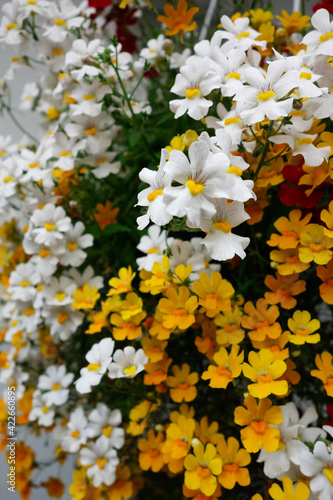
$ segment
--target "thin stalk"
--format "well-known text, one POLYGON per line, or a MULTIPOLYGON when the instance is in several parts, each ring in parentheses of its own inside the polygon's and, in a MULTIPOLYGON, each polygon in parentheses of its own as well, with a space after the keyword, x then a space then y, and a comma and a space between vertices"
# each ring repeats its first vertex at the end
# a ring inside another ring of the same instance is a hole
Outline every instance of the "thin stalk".
POLYGON ((274 120, 271 120, 268 128, 266 141, 261 157, 258 167, 256 171, 256 177, 257 179, 260 170, 263 165, 264 165, 267 154, 269 150, 270 143, 269 139, 273 128, 274 120))
POLYGON ((31 140, 37 144, 39 141, 26 130, 24 128, 18 121, 12 112, 9 106, 1 100, 1 103, 3 107, 7 112, 10 117, 14 123, 22 133, 28 136, 31 140))

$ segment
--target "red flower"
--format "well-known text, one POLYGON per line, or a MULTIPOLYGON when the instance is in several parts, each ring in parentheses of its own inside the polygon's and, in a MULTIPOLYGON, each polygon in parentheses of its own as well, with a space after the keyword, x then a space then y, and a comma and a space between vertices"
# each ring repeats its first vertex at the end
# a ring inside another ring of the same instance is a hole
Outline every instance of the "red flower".
POLYGON ((328 12, 333 13, 333 0, 324 0, 320 3, 318 3, 313 6, 312 10, 315 12, 318 10, 323 8, 324 9, 328 10, 328 12))
POLYGON ((110 5, 112 0, 88 0, 89 6, 90 7, 98 9, 104 9, 110 5))
POLYGON ((297 186, 300 179, 305 173, 301 166, 286 165, 282 172, 284 179, 291 184, 283 183, 280 188, 279 195, 280 200, 284 205, 289 206, 297 205, 300 207, 311 208, 317 206, 321 201, 324 193, 323 184, 321 185, 321 189, 315 189, 308 197, 305 192, 310 187, 306 185, 297 186))
POLYGON ((326 421, 325 424, 333 427, 333 404, 328 404, 326 405, 327 411, 327 413, 330 420, 326 421))

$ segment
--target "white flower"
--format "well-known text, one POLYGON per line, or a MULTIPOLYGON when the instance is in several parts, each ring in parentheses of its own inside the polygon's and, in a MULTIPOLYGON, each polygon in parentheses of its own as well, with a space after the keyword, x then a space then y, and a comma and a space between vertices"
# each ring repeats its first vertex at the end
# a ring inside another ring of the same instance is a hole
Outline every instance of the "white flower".
POLYGON ((262 48, 266 48, 266 41, 259 41, 255 39, 260 35, 260 33, 249 27, 250 19, 247 17, 241 17, 237 18, 232 21, 228 16, 224 15, 221 18, 221 22, 223 29, 221 36, 222 39, 227 39, 228 41, 224 44, 223 49, 225 52, 235 48, 244 50, 244 51, 248 50, 251 46, 258 46, 262 48))
POLYGON ((86 393, 91 392, 91 386, 98 385, 111 362, 111 357, 115 343, 111 338, 104 338, 98 343, 94 344, 92 348, 87 353, 85 357, 89 363, 88 366, 80 370, 80 378, 75 382, 77 391, 81 393, 86 393))
POLYGON ((77 287, 77 286, 74 280, 65 276, 60 276, 59 279, 52 277, 49 282, 42 290, 41 295, 45 300, 46 304, 49 306, 55 306, 57 307, 69 305, 73 302, 73 294, 77 287))
POLYGON ((19 107, 22 109, 32 109, 34 105, 34 102, 37 97, 39 93, 39 89, 36 83, 34 82, 30 82, 32 83, 26 83, 23 88, 23 91, 21 95, 19 107))
POLYGON ((214 203, 214 199, 224 197, 228 198, 231 190, 234 184, 234 179, 226 173, 229 166, 229 161, 225 154, 221 152, 216 154, 210 153, 209 146, 204 142, 198 141, 191 144, 189 148, 189 161, 182 151, 175 150, 171 151, 169 160, 165 167, 165 172, 181 185, 176 187, 172 186, 164 188, 164 201, 170 214, 179 217, 187 216, 187 223, 192 225, 188 227, 200 227, 200 220, 204 217, 211 217, 217 212, 214 203))
POLYGON ((160 59, 165 57, 166 55, 164 48, 164 45, 166 40, 163 34, 161 34, 155 39, 150 39, 147 43, 147 47, 143 48, 140 52, 140 57, 143 61, 146 60, 152 64, 157 63, 160 59))
POLYGON ((332 445, 327 446, 324 442, 319 441, 314 444, 313 454, 307 449, 302 455, 300 463, 300 469, 303 474, 310 477, 310 491, 317 495, 318 500, 327 500, 333 498, 333 477, 332 473, 333 467, 333 460, 332 445))
POLYGON ((126 378, 132 378, 144 369, 144 365, 148 362, 148 357, 144 353, 143 349, 140 349, 136 352, 133 346, 127 346, 122 350, 118 349, 113 356, 113 362, 110 364, 108 376, 112 379, 125 377, 126 378))
POLYGON ((49 427, 53 424, 54 420, 55 413, 54 409, 49 407, 45 405, 41 398, 41 393, 38 389, 34 391, 32 404, 32 408, 29 414, 29 421, 37 421, 40 426, 49 427))
POLYGON ((83 322, 84 315, 81 311, 74 310, 71 305, 66 306, 56 307, 43 307, 43 314, 44 320, 46 325, 50 327, 50 333, 52 337, 59 337, 63 341, 67 340, 77 329, 83 322))
POLYGON ((158 170, 154 171, 146 168, 142 169, 138 177, 145 183, 149 184, 149 187, 140 192, 138 196, 138 202, 136 206, 141 206, 148 207, 147 213, 137 218, 138 228, 140 231, 147 226, 150 220, 159 226, 162 226, 166 224, 173 218, 168 212, 164 200, 164 188, 169 187, 172 179, 171 176, 165 173, 165 167, 168 154, 167 149, 162 149, 160 163, 158 170))
POLYGON ((105 126, 110 123, 110 120, 108 116, 105 112, 101 112, 98 117, 94 117, 82 115, 75 117, 75 123, 68 123, 64 128, 67 135, 71 138, 75 138, 79 139, 74 148, 75 153, 80 150, 84 150, 93 155, 98 154, 110 146, 112 136, 109 124, 108 126, 108 130, 104 130, 105 126))
POLYGON ((0 42, 4 42, 9 45, 16 45, 22 43, 24 40, 23 34, 21 30, 21 21, 19 17, 19 7, 18 0, 12 0, 14 1, 5 3, 2 7, 2 17, 0 27, 0 42))
POLYGON ((95 79, 92 84, 87 83, 83 81, 73 89, 70 93, 70 97, 75 100, 76 103, 70 104, 70 112, 71 116, 77 116, 82 114, 95 117, 101 114, 103 104, 102 100, 105 95, 110 92, 109 87, 100 83, 99 80, 95 79))
POLYGON ((70 28, 79 27, 83 23, 84 19, 83 17, 78 15, 81 11, 81 6, 75 7, 72 3, 67 0, 63 0, 51 4, 52 8, 48 14, 48 19, 51 25, 44 31, 43 36, 50 39, 52 41, 58 43, 63 43, 68 36, 70 28))
POLYGON ((95 276, 94 270, 90 265, 84 269, 82 275, 78 270, 74 268, 70 269, 68 274, 74 279, 76 283, 78 288, 82 288, 87 282, 90 286, 92 290, 95 286, 99 289, 103 287, 104 283, 103 277, 99 276, 95 276))
POLYGON ((206 237, 202 240, 202 244, 206 247, 208 253, 212 259, 219 260, 227 260, 233 258, 236 254, 243 259, 246 255, 244 249, 251 243, 249 238, 236 235, 231 231, 232 229, 251 217, 245 212, 243 202, 234 201, 227 205, 227 200, 222 199, 215 202, 216 214, 211 218, 203 218, 200 222, 200 228, 207 233, 206 237))
POLYGON ((89 437, 94 438, 101 435, 105 435, 109 440, 109 441, 113 448, 120 449, 124 444, 125 430, 118 426, 122 423, 122 416, 119 408, 111 411, 104 403, 98 403, 95 409, 88 415, 89 425, 89 430, 88 428, 89 437))
POLYGON ((230 109, 229 113, 222 103, 219 103, 216 110, 219 118, 213 117, 206 117, 206 124, 208 128, 212 128, 216 130, 222 127, 231 137, 233 146, 239 145, 241 141, 243 131, 245 128, 244 124, 238 113, 235 109, 230 109))
POLYGON ((96 39, 92 40, 88 43, 82 39, 78 39, 73 42, 72 49, 66 53, 65 64, 72 70, 71 72, 73 76, 76 80, 80 80, 86 75, 92 77, 98 75, 101 71, 97 66, 96 68, 95 61, 90 57, 96 56, 100 47, 100 40, 96 39), (74 71, 73 68, 81 68, 74 71))
POLYGON ((142 236, 138 245, 137 244, 137 249, 146 254, 144 257, 140 257, 136 260, 139 270, 144 269, 147 271, 151 271, 154 264, 156 262, 162 263, 163 254, 166 249, 166 239, 165 241, 166 232, 161 230, 160 226, 153 225, 148 228, 148 235, 142 236))
POLYGON ((32 262, 28 262, 17 265, 14 271, 12 271, 9 280, 9 284, 8 293, 12 294, 12 299, 15 300, 27 301, 32 300, 35 298, 37 292, 35 286, 40 283, 40 275, 37 270, 36 266, 32 262))
POLYGON ((302 42, 307 46, 307 54, 310 54, 312 56, 310 60, 314 60, 315 56, 324 55, 331 56, 333 52, 333 21, 330 21, 329 13, 325 8, 320 9, 313 15, 311 20, 312 24, 316 29, 311 31, 305 35, 302 42))
POLYGON ((43 208, 35 210, 32 215, 30 220, 32 225, 31 236, 37 244, 45 245, 49 247, 55 245, 64 238, 64 233, 69 230, 71 221, 69 217, 67 217, 64 209, 59 206, 57 207, 51 203, 47 203, 43 208))
POLYGON ((47 391, 42 394, 42 399, 48 407, 54 405, 61 406, 67 401, 69 393, 68 387, 72 382, 74 377, 74 373, 67 373, 65 365, 56 366, 52 365, 46 369, 44 374, 39 376, 37 387, 42 391, 47 391))
POLYGON ((61 442, 61 446, 63 450, 70 453, 74 453, 78 452, 82 444, 86 444, 88 437, 88 422, 86 418, 82 407, 78 407, 71 414, 69 420, 67 424, 67 434, 63 438, 61 442))
POLYGON ((206 116, 209 108, 213 102, 204 98, 214 89, 221 86, 220 77, 210 69, 210 61, 207 57, 202 59, 196 56, 192 56, 180 70, 180 72, 176 77, 175 85, 171 89, 172 92, 184 98, 185 99, 176 99, 169 102, 171 111, 175 113, 175 118, 178 118, 187 112, 190 117, 194 119, 199 120, 206 116))
POLYGON ((237 101, 237 106, 240 116, 244 123, 249 125, 254 123, 261 122, 266 116, 271 120, 275 120, 282 116, 287 116, 292 109, 293 99, 289 98, 282 100, 293 88, 298 88, 298 72, 294 70, 289 71, 283 75, 282 74, 285 70, 285 64, 281 61, 274 61, 268 67, 266 75, 263 75, 261 71, 255 68, 249 68, 244 71, 244 76, 245 80, 250 85, 245 85, 237 90, 234 100, 237 101))
POLYGON ((119 461, 116 450, 111 445, 108 438, 103 435, 98 438, 96 442, 89 443, 88 446, 81 449, 79 458, 81 463, 84 467, 88 466, 87 472, 87 476, 93 480, 93 486, 98 487, 103 483, 110 486, 115 480, 115 471, 119 461))
POLYGON ((121 166, 121 161, 112 161, 116 158, 117 154, 116 152, 102 152, 93 156, 87 156, 81 159, 76 159, 86 166, 91 167, 91 172, 96 178, 101 179, 106 177, 111 174, 118 174, 120 170, 121 166))
POLYGON ((81 221, 77 221, 75 225, 70 227, 66 234, 66 251, 60 257, 60 263, 65 266, 69 265, 75 267, 80 266, 84 261, 87 255, 82 249, 93 246, 93 236, 90 234, 83 234, 85 227, 81 221))
POLYGON ((170 68, 173 69, 178 69, 182 66, 186 64, 186 62, 190 56, 191 54, 191 49, 187 48, 185 49, 184 49, 182 53, 176 52, 176 51, 171 54, 170 59, 170 68))
POLYGON ((297 130, 296 126, 292 125, 286 125, 281 128, 282 134, 274 136, 269 138, 270 141, 276 144, 288 144, 292 152, 292 156, 302 155, 304 159, 305 165, 312 166, 318 166, 322 164, 324 160, 330 156, 330 146, 318 148, 312 143, 318 135, 311 135, 302 133, 297 130))

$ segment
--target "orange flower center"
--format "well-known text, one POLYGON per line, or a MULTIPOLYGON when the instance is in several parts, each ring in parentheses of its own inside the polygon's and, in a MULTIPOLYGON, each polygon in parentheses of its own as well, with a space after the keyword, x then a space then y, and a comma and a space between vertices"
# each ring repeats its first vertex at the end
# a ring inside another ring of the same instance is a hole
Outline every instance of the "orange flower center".
POLYGON ((176 439, 174 443, 176 446, 182 448, 187 449, 188 447, 187 443, 181 439, 176 439))
POLYGON ((238 471, 238 467, 237 464, 232 463, 230 464, 225 464, 223 467, 224 470, 228 472, 235 473, 238 471))
POLYGON ((216 370, 217 375, 222 376, 220 377, 225 377, 229 379, 231 379, 231 373, 229 369, 223 366, 218 366, 216 370))
POLYGON ((309 335, 309 331, 305 328, 300 327, 302 328, 298 328, 295 330, 295 334, 298 335, 303 336, 307 336, 309 335))
POLYGON ((160 451, 157 449, 150 449, 149 452, 149 456, 153 459, 157 458, 160 454, 160 451))
POLYGON ((262 374, 264 375, 259 375, 257 378, 257 382, 262 383, 269 383, 273 380, 271 375, 269 374, 262 374))
POLYGON ((177 308, 179 309, 174 309, 173 311, 173 315, 176 316, 186 316, 188 315, 188 311, 186 309, 182 308, 177 308))
POLYGON ((253 421, 250 425, 251 428, 258 434, 264 434, 267 428, 267 424, 265 422, 261 421, 253 421))
POLYGON ((204 479, 209 477, 210 473, 210 471, 207 467, 203 467, 199 466, 200 467, 197 467, 196 471, 199 477, 204 478, 204 479))
POLYGON ((181 382, 183 383, 178 384, 178 389, 182 390, 186 390, 189 389, 190 386, 191 385, 186 382, 181 382))
POLYGON ((317 243, 310 243, 309 246, 310 250, 311 250, 316 253, 320 252, 325 249, 325 246, 323 244, 317 243))

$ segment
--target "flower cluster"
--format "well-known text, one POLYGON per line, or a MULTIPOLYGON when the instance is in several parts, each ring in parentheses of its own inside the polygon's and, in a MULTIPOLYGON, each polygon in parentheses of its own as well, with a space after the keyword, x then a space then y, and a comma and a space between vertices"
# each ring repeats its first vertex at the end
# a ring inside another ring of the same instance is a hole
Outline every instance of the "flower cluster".
MULTIPOLYGON (((208 21, 196 6, 185 0, 165 4, 163 15, 149 0, 12 1, 2 6, 0 45, 15 50, 10 66, 0 80, 0 108, 25 134, 18 143, 8 136, 0 136, 0 281, 1 285, 0 382, 15 392, 17 400, 16 423, 31 433, 53 438, 55 460, 61 465, 74 456, 73 480, 68 490, 73 499, 187 498, 197 500, 237 499, 242 493, 253 499, 327 500, 333 496, 333 436, 329 398, 333 396, 333 358, 330 352, 333 293, 333 82, 332 63, 333 25, 325 4, 311 18, 298 12, 275 17, 269 10, 258 9, 229 17, 221 13, 211 38, 198 40, 197 25, 208 21), (39 114, 41 133, 21 128, 11 104, 9 85, 22 70, 36 71, 36 80, 24 86, 19 108, 39 114), (160 28, 147 37, 152 22, 160 28)), ((59 478, 37 479, 42 464, 18 430, 15 488, 25 500, 38 488, 44 488, 50 497, 63 498, 65 487, 59 478)), ((7 447, 6 390, 0 400, 0 449, 7 447)))

